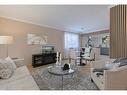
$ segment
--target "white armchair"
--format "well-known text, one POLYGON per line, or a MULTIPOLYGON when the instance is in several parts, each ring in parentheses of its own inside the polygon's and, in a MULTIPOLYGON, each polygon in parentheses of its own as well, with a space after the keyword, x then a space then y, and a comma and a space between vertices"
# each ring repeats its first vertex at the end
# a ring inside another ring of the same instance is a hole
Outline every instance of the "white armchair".
POLYGON ((80 52, 77 52, 74 48, 70 48, 69 53, 69 63, 75 63, 76 66, 78 62, 78 60, 80 60, 80 57, 78 53, 80 52), (72 62, 73 61, 75 62, 72 62))
POLYGON ((89 57, 90 56, 91 48, 88 48, 86 47, 83 55, 81 56, 85 57, 89 57))
POLYGON ((104 71, 103 75, 101 75, 97 77, 97 72, 93 72, 93 69, 96 68, 100 68, 105 67, 103 66, 107 63, 105 62, 108 61, 112 62, 114 60, 112 59, 103 59, 105 60, 101 60, 94 62, 92 62, 91 67, 92 67, 91 70, 91 78, 94 83, 99 87, 97 88, 104 90, 104 89, 107 90, 123 90, 127 89, 127 75, 126 77, 127 71, 127 66, 125 66, 119 67, 114 70, 115 69, 108 70, 104 70, 104 71))
POLYGON ((84 55, 82 55, 82 60, 85 60, 86 65, 88 60, 89 62, 90 60, 90 62, 95 60, 95 52, 93 48, 85 48, 86 53, 85 51, 84 55), (86 52, 86 50, 87 50, 87 51, 86 52))

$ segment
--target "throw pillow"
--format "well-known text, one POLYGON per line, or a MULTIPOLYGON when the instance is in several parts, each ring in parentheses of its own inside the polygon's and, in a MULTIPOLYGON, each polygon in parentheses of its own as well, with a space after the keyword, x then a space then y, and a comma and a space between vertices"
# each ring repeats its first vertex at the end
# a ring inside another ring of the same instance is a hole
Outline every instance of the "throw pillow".
POLYGON ((104 64, 106 65, 102 68, 96 68, 92 71, 94 72, 92 73, 97 72, 103 73, 105 69, 106 70, 112 70, 110 69, 116 70, 116 67, 117 69, 120 65, 120 61, 119 63, 108 63, 108 61, 107 64, 104 64))
POLYGON ((110 64, 107 64, 106 63, 105 68, 109 70, 111 69, 115 69, 119 67, 120 63, 108 63, 110 64))
POLYGON ((105 68, 109 70, 112 69, 114 64, 112 63, 107 63, 109 64, 105 64, 105 68))
POLYGON ((121 62, 119 67, 127 65, 127 62, 121 62))
POLYGON ((121 59, 122 58, 119 58, 115 59, 113 63, 119 63, 121 59))
POLYGON ((119 63, 115 63, 112 68, 114 70, 116 70, 120 65, 120 61, 119 63))
POLYGON ((2 79, 6 79, 11 77, 14 71, 12 66, 8 61, 4 60, 0 60, 0 78, 2 79))
POLYGON ((116 59, 113 63, 117 63, 120 62, 120 63, 119 67, 127 65, 127 58, 120 58, 116 59))
POLYGON ((15 62, 9 57, 5 58, 6 62, 7 61, 11 64, 12 64, 13 69, 16 70, 17 67, 16 66, 15 62))

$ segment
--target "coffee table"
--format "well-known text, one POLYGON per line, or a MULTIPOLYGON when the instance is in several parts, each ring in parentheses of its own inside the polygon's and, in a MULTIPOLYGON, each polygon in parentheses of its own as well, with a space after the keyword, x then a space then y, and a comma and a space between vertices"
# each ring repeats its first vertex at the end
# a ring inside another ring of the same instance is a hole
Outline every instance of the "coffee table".
POLYGON ((61 85, 62 91, 63 89, 63 79, 65 75, 72 75, 73 77, 73 75, 76 71, 78 69, 75 68, 71 69, 71 68, 68 70, 64 70, 63 72, 62 67, 63 66, 50 66, 52 67, 48 67, 48 71, 51 75, 60 76, 62 77, 61 85))

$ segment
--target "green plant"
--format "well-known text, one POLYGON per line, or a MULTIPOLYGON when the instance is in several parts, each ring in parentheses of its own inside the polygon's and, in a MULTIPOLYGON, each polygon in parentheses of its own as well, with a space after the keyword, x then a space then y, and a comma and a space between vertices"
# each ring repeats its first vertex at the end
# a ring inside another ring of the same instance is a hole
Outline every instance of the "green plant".
POLYGON ((88 38, 88 43, 87 41, 88 47, 93 47, 93 43, 92 38, 90 35, 88 38))

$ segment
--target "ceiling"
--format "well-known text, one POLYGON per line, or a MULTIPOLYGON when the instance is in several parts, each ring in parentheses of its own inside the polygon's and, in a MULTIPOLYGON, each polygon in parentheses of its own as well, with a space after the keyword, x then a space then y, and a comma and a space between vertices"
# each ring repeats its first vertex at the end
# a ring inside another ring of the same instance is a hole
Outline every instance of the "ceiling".
POLYGON ((109 8, 112 6, 110 5, 0 5, 0 16, 2 17, 9 18, 17 20, 22 21, 39 25, 53 28, 58 29, 64 31, 74 32, 77 33, 86 33, 103 30, 108 29, 109 29, 109 8))

